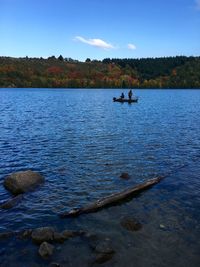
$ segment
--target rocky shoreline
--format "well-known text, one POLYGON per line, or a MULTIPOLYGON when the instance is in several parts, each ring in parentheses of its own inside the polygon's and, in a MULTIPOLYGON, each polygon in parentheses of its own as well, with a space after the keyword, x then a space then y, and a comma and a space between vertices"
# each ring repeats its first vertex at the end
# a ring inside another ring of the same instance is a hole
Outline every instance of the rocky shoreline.
MULTIPOLYGON (((66 229, 59 231, 55 228, 51 226, 46 226, 33 229, 27 229, 20 231, 12 231, 8 232, 0 233, 0 241, 5 241, 9 239, 17 239, 23 241, 30 241, 34 245, 38 247, 38 255, 44 260, 50 261, 57 246, 61 247, 60 246, 69 240, 73 238, 79 238, 90 248, 91 252, 91 264, 101 264, 108 261, 112 259, 116 252, 113 245, 114 245, 113 240, 106 236, 99 236, 98 234, 83 230, 70 230, 66 229)), ((142 229, 142 224, 134 218, 127 217, 122 219, 120 223, 121 227, 128 231, 138 231, 142 229)), ((50 267, 51 266, 62 266, 59 262, 51 263, 50 267)))
MULTIPOLYGON (((13 239, 28 241, 32 241, 30 242, 39 248, 37 250, 41 258, 48 261, 51 259, 58 244, 60 245, 66 242, 70 239, 75 238, 79 238, 88 245, 92 252, 91 260, 91 264, 101 264, 110 260, 111 260, 116 252, 112 244, 112 240, 108 237, 104 236, 99 237, 98 234, 83 230, 75 230, 63 229, 62 231, 58 231, 55 227, 50 226, 46 226, 33 229, 27 229, 20 231, 12 231, 0 233, 0 241, 5 241, 12 238, 13 239)), ((13 207, 19 203, 23 198, 23 194, 28 192, 34 189, 41 184, 46 180, 39 174, 35 172, 28 170, 29 171, 20 172, 12 174, 6 177, 4 181, 4 187, 12 193, 13 197, 7 201, 0 205, 0 209, 9 209, 13 207)), ((138 231, 142 228, 142 224, 134 218, 124 217, 120 223, 121 227, 128 231, 138 231)), ((52 262, 49 266, 63 266, 59 264, 61 263, 52 262)))

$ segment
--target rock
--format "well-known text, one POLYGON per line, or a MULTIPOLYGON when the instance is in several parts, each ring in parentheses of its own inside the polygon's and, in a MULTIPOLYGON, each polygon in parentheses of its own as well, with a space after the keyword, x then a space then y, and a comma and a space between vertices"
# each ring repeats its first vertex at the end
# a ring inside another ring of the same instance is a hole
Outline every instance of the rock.
POLYGON ((53 254, 54 246, 48 243, 49 242, 44 242, 40 245, 39 250, 40 251, 38 251, 41 257, 46 258, 47 258, 53 254))
POLYGON ((55 242, 62 243, 66 240, 70 238, 72 238, 78 236, 84 235, 85 232, 81 231, 75 231, 65 230, 60 233, 58 232, 54 232, 54 234, 53 238, 55 242))
POLYGON ((112 258, 115 253, 115 252, 111 245, 111 241, 109 238, 105 238, 102 240, 99 239, 103 237, 96 237, 98 236, 94 234, 90 234, 88 237, 89 243, 90 248, 92 248, 96 255, 95 256, 95 260, 94 258, 93 263, 96 263, 101 264, 108 261, 112 258))
POLYGON ((53 262, 48 266, 51 267, 60 267, 60 264, 55 262, 53 262))
POLYGON ((126 172, 125 172, 121 174, 120 177, 120 178, 125 179, 130 179, 130 175, 126 172))
POLYGON ((165 229, 166 228, 165 225, 161 224, 160 225, 160 229, 165 229))
POLYGON ((120 223, 122 227, 123 227, 129 231, 137 231, 141 229, 142 228, 142 224, 135 219, 133 218, 123 218, 120 223))
POLYGON ((2 232, 4 233, 0 233, 0 240, 9 238, 13 236, 14 234, 14 232, 2 232))
POLYGON ((32 231, 32 235, 31 236, 34 243, 40 244, 45 241, 53 242, 62 243, 66 240, 70 238, 78 236, 83 235, 84 232, 82 231, 75 231, 65 230, 61 232, 57 232, 53 227, 40 227, 42 228, 37 228, 32 231))
POLYGON ((74 231, 67 230, 63 230, 65 231, 62 231, 61 235, 62 233, 62 236, 66 239, 64 240, 71 238, 75 236, 73 232, 74 231))
POLYGON ((98 242, 95 248, 95 252, 99 253, 100 254, 110 254, 114 253, 114 251, 112 247, 111 248, 111 244, 110 240, 106 240, 105 238, 105 240, 98 242))
POLYGON ((96 247, 99 241, 99 238, 97 234, 91 233, 86 233, 85 236, 84 236, 88 243, 90 248, 94 250, 96 247))
POLYGON ((97 254, 95 258, 94 263, 102 264, 112 259, 112 258, 114 254, 114 253, 105 254, 101 253, 99 254, 97 254))
POLYGON ((17 195, 31 190, 36 186, 44 182, 44 178, 38 173, 37 173, 30 170, 26 171, 14 173, 6 177, 4 181, 4 187, 12 193, 12 194, 17 195))
POLYGON ((42 227, 34 229, 31 236, 33 241, 34 242, 38 244, 40 244, 45 241, 53 241, 54 237, 54 233, 55 231, 53 227, 42 227))
POLYGON ((24 194, 21 194, 17 196, 8 200, 2 204, 0 206, 1 209, 9 209, 13 207, 18 204, 21 199, 22 201, 23 195, 24 194))
POLYGON ((31 237, 33 230, 31 229, 27 229, 22 231, 18 234, 18 237, 21 239, 27 239, 31 237))
POLYGON ((54 232, 53 239, 55 242, 62 243, 67 239, 69 238, 67 237, 65 237, 62 233, 54 232))
POLYGON ((82 235, 85 233, 82 231, 78 231, 64 230, 65 231, 61 231, 63 232, 61 233, 65 239, 66 239, 82 235))

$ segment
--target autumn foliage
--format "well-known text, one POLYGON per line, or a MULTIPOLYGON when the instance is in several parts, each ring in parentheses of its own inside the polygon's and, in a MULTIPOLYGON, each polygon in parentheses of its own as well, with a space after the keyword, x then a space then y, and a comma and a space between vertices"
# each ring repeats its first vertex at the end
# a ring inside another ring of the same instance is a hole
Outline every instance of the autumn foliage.
POLYGON ((87 59, 86 62, 81 62, 69 58, 57 57, 53 56, 47 59, 39 58, 22 58, 0 57, 0 87, 21 87, 66 88, 153 88, 200 88, 200 57, 186 57, 182 56, 176 57, 157 58, 135 59, 110 59, 108 58, 101 61, 87 59))

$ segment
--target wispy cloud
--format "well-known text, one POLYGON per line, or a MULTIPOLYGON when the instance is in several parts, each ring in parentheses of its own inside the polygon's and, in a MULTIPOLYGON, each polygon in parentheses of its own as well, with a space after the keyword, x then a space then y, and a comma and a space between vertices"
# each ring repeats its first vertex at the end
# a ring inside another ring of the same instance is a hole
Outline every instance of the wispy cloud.
POLYGON ((113 49, 115 48, 112 44, 108 43, 101 39, 87 39, 80 36, 76 36, 74 39, 83 43, 85 43, 92 46, 104 49, 113 49))
POLYGON ((199 11, 200 9, 200 0, 195 0, 196 7, 199 11))
POLYGON ((137 49, 135 48, 137 47, 133 44, 130 43, 127 45, 128 49, 133 50, 137 49))

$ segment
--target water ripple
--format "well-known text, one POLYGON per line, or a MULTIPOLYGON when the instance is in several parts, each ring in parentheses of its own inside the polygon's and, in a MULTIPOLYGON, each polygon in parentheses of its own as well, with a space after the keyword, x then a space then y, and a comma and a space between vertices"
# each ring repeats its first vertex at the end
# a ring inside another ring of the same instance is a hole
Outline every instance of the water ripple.
MULTIPOLYGON (((134 199, 135 207, 130 203, 124 204, 123 208, 115 206, 115 212, 105 213, 104 219, 100 219, 101 223, 108 222, 115 224, 115 216, 127 211, 132 212, 142 218, 143 222, 147 224, 143 236, 146 241, 146 249, 156 254, 156 247, 161 236, 165 236, 166 243, 172 248, 176 238, 189 227, 195 229, 191 236, 193 243, 196 242, 198 220, 198 208, 200 203, 199 192, 200 184, 198 167, 200 158, 200 104, 200 94, 195 91, 141 91, 141 101, 134 105, 124 105, 112 102, 112 97, 120 93, 116 90, 19 90, 1 89, 0 94, 0 109, 1 113, 0 122, 0 172, 0 202, 10 197, 2 185, 5 176, 13 172, 27 169, 31 169, 41 172, 46 178, 46 183, 35 191, 25 195, 24 200, 16 207, 7 211, 1 211, 0 222, 1 230, 32 228, 38 226, 43 225, 47 222, 59 225, 57 214, 62 211, 81 206, 100 198, 161 174, 174 173, 169 180, 158 186, 159 191, 152 190, 140 197, 140 201, 134 199), (164 224, 166 232, 156 232, 152 239, 154 243, 148 241, 148 234, 160 224, 164 224), (121 172, 128 172, 131 177, 128 181, 119 179, 121 172), (170 231, 176 234, 174 238, 170 235, 170 231)), ((80 219, 77 223, 93 227, 92 223, 80 219)), ((139 256, 141 243, 139 239, 135 248, 139 256)), ((118 225, 115 230, 110 228, 120 240, 118 225)), ((167 252, 168 248, 163 245, 161 251, 164 256, 167 252)), ((188 237, 186 232, 182 237, 185 243, 188 237)), ((71 225, 69 221, 62 223, 71 225)), ((127 258, 132 259, 129 253, 127 258)))

